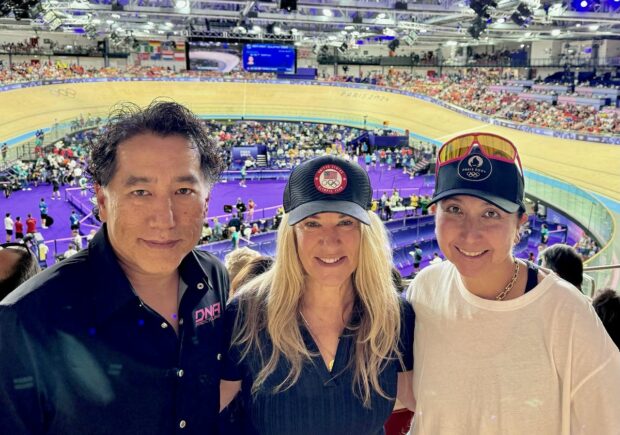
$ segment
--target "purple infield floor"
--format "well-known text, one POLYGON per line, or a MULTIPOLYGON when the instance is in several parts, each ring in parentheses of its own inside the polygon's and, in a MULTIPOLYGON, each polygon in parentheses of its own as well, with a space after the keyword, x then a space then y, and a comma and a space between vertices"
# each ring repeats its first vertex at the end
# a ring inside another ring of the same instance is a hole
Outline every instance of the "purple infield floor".
MULTIPOLYGON (((84 236, 98 227, 94 219, 87 217, 92 208, 89 202, 92 193, 87 197, 80 197, 80 189, 67 186, 61 186, 61 200, 51 200, 52 186, 47 184, 36 187, 31 186, 30 190, 15 191, 8 200, 0 196, 0 212, 3 219, 8 211, 14 220, 19 215, 24 223, 29 212, 37 221, 37 228, 50 248, 50 259, 66 250, 71 234, 69 216, 72 210, 76 210, 82 219, 81 232, 84 236), (38 204, 43 196, 49 207, 48 214, 54 218, 54 223, 49 229, 42 229, 38 204)), ((257 205, 254 219, 274 216, 276 208, 282 204, 282 197, 286 179, 276 180, 272 179, 260 180, 251 180, 252 171, 248 172, 247 188, 241 187, 235 179, 218 183, 212 190, 208 217, 220 217, 220 222, 226 222, 230 215, 224 213, 223 208, 225 204, 235 205, 237 198, 241 198, 246 204, 249 199, 253 199, 257 205)), ((384 167, 378 167, 371 167, 369 172, 374 190, 374 198, 379 198, 385 190, 390 196, 392 189, 397 188, 402 198, 414 194, 432 194, 433 176, 421 176, 411 179, 400 170, 388 170, 384 167)))

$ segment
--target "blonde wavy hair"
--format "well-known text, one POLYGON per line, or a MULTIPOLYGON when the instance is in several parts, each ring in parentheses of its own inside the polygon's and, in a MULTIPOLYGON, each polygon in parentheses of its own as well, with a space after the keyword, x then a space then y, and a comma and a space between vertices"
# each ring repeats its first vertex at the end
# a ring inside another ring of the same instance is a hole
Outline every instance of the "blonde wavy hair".
MULTIPOLYGON (((236 319, 232 344, 240 346, 242 359, 252 352, 258 352, 262 367, 252 384, 252 394, 256 394, 276 368, 281 358, 285 358, 290 366, 290 371, 284 380, 273 389, 274 393, 288 389, 298 381, 304 362, 315 356, 305 346, 300 329, 299 315, 304 289, 304 271, 298 256, 294 228, 288 224, 288 216, 284 215, 278 231, 276 257, 272 268, 264 274, 255 278, 240 288, 235 296, 239 302, 239 314, 236 319), (271 352, 267 355, 261 334, 267 334, 272 343, 271 352)), ((358 265, 353 278, 353 284, 356 295, 356 307, 359 312, 359 322, 353 329, 355 336, 355 348, 352 363, 354 374, 353 391, 362 400, 365 407, 370 408, 373 390, 383 397, 390 399, 380 386, 379 375, 396 356, 402 365, 402 359, 398 349, 400 333, 400 302, 391 277, 392 257, 388 235, 382 222, 375 213, 369 212, 370 225, 361 225, 361 239, 358 265)))

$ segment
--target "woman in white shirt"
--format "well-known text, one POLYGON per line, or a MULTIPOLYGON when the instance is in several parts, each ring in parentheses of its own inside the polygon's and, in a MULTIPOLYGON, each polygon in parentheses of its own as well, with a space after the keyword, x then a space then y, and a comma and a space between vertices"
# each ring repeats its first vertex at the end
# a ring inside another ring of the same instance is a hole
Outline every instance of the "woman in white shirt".
POLYGON ((515 258, 512 251, 519 238, 519 228, 527 219, 524 204, 524 178, 517 150, 511 142, 499 136, 483 133, 470 133, 448 141, 438 152, 435 194, 431 202, 437 202, 436 231, 438 244, 447 261, 429 267, 420 272, 411 285, 408 296, 416 313, 414 344, 414 392, 417 401, 413 434, 451 435, 490 434, 620 434, 620 414, 618 406, 620 395, 620 355, 588 302, 579 291, 552 273, 515 258))

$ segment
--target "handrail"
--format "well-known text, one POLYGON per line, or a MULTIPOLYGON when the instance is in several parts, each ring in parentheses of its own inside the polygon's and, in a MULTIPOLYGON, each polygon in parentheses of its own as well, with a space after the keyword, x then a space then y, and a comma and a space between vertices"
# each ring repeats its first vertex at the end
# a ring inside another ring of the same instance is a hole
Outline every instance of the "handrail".
POLYGON ((610 265, 588 266, 584 267, 583 270, 586 271, 595 271, 613 269, 620 269, 620 264, 612 264, 610 265))

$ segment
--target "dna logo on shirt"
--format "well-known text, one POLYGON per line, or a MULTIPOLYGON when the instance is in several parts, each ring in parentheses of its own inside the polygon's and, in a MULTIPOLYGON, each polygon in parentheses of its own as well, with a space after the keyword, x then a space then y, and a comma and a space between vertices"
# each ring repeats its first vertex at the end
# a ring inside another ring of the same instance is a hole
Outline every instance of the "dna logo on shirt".
POLYGON ((212 322, 221 316, 221 306, 220 302, 218 302, 206 307, 200 308, 194 311, 194 320, 195 326, 199 326, 209 322, 212 322))

